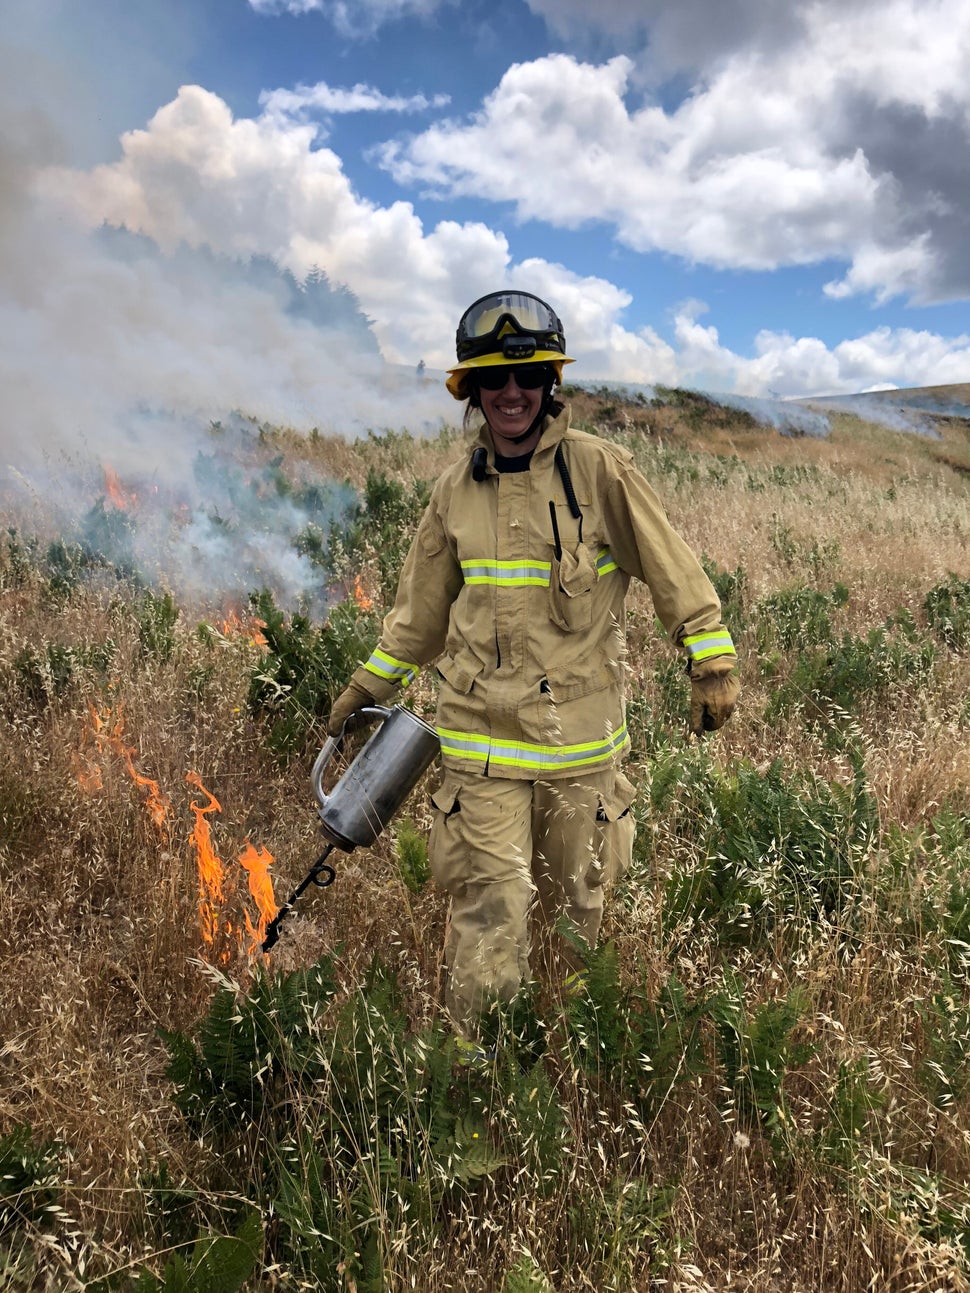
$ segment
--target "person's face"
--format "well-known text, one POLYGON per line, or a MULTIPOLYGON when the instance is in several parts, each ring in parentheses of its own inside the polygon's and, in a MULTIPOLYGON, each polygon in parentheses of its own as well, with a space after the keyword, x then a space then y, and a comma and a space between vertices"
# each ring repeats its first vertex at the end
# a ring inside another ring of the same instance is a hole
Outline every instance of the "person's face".
MULTIPOLYGON (((523 389, 517 384, 513 369, 509 368, 509 375, 504 386, 498 390, 489 390, 482 387, 480 393, 482 410, 495 439, 497 452, 508 452, 510 445, 503 445, 502 441, 511 440, 525 432, 536 418, 543 400, 543 388, 523 389)), ((526 450, 529 446, 515 447, 516 453, 526 450)))

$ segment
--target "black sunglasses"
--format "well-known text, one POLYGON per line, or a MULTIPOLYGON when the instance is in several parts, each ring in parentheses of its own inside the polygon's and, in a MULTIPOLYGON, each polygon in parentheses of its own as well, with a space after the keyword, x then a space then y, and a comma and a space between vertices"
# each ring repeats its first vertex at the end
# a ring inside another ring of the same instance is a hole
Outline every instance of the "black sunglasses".
POLYGON ((514 377, 516 383, 521 390, 535 390, 555 380, 555 372, 550 364, 522 364, 520 365, 494 365, 473 370, 469 377, 481 388, 493 392, 502 390, 510 377, 514 377))

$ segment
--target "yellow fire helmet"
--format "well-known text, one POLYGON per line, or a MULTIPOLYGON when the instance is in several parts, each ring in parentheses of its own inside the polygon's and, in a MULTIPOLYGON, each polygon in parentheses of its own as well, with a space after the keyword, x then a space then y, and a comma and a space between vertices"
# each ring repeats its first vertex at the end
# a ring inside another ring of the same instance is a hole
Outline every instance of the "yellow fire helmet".
POLYGON ((506 291, 488 294, 474 302, 463 314, 456 333, 457 364, 448 370, 447 389, 459 401, 469 396, 467 377, 470 371, 478 368, 525 364, 547 364, 555 370, 557 383, 561 383, 563 364, 575 361, 565 355, 565 341, 560 320, 548 304, 529 292, 506 291))

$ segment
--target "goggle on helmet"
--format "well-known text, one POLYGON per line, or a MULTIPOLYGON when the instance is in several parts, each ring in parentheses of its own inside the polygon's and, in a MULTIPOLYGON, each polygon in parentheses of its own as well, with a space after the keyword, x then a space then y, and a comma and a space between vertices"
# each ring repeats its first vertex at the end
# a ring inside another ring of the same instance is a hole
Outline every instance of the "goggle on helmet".
POLYGON ((463 314, 456 333, 457 364, 448 371, 447 388, 456 399, 465 399, 468 395, 467 373, 476 368, 527 363, 548 364, 555 369, 557 381, 561 382, 563 363, 575 362, 565 354, 565 343, 561 321, 549 305, 530 293, 509 291, 488 294, 474 302, 463 314))

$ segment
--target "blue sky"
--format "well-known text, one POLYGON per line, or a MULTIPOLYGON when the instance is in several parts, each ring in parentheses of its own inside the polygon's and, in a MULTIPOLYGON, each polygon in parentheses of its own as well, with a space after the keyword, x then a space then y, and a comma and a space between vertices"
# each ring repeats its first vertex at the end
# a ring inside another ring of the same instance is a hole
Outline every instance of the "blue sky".
MULTIPOLYGON (((260 371, 259 416, 273 417, 272 395, 291 422, 319 424, 322 395, 303 332, 287 341, 268 308, 252 310, 266 327, 241 334, 231 266, 263 257, 300 282, 315 265, 357 300, 386 362, 444 368, 462 307, 493 287, 518 285, 546 297, 562 315, 576 378, 688 385, 749 395, 832 394, 970 380, 970 193, 970 7, 962 0, 820 0, 806 7, 771 0, 529 0, 87 0, 11 0, 0 59, 0 110, 6 125, 0 162, 17 180, 0 203, 8 302, 5 329, 22 336, 29 316, 34 350, 18 350, 25 404, 40 397, 22 373, 41 355, 63 384, 114 386, 120 402, 169 390, 206 408, 254 401, 252 372, 260 371), (139 235, 142 280, 134 291, 95 232, 103 223, 139 235), (194 299, 184 257, 194 253, 225 262, 219 298, 194 299), (180 311, 193 313, 192 348, 179 369, 180 311)), ((353 336, 329 337, 326 375, 332 389, 353 361, 353 336)), ((256 291, 240 272, 238 290, 256 291)))

